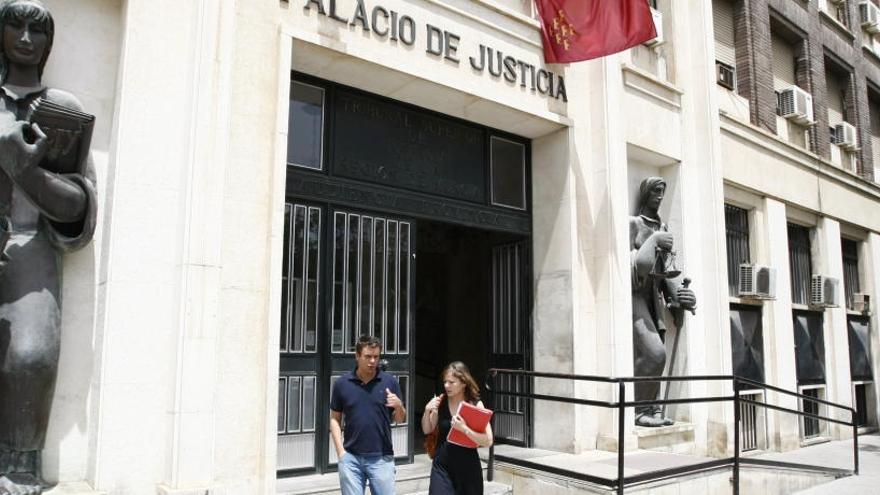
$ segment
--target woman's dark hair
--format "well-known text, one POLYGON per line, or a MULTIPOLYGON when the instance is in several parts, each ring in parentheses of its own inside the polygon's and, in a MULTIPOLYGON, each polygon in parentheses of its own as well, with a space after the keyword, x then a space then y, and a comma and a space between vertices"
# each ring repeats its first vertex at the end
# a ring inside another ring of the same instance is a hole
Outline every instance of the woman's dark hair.
MULTIPOLYGON (((47 36, 46 46, 38 67, 38 73, 41 77, 51 50, 54 38, 54 21, 51 14, 39 0, 4 0, 0 6, 0 37, 4 34, 6 26, 10 21, 22 22, 27 21, 38 25, 47 36)), ((8 73, 8 64, 3 45, 0 41, 0 84, 5 83, 8 73)))
POLYGON ((464 392, 466 401, 470 403, 474 404, 480 400, 479 393, 479 386, 471 374, 467 366, 462 361, 456 361, 448 364, 443 370, 440 377, 441 381, 445 379, 446 375, 450 373, 463 383, 465 384, 465 388, 464 392))

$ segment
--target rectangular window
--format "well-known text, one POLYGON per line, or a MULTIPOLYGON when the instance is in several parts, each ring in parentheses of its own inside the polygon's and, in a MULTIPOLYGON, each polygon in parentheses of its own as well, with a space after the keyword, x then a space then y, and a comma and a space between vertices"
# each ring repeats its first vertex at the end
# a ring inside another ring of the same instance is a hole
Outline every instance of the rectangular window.
POLYGON ((761 307, 746 305, 731 305, 730 312, 731 342, 734 374, 738 376, 759 382, 765 382, 763 352, 762 317, 761 307))
POLYGON ((738 290, 739 264, 750 262, 748 210, 731 205, 725 203, 725 216, 728 284, 730 296, 738 296, 738 290))
POLYGON ((873 374, 871 360, 871 340, 870 321, 868 317, 852 315, 847 318, 848 337, 850 361, 851 377, 854 380, 873 380, 873 374))
POLYGON ((286 417, 285 414, 287 408, 286 404, 287 394, 286 396, 287 382, 287 377, 280 377, 279 380, 278 399, 277 432, 280 434, 285 432, 286 417))
MULTIPOLYGON (((870 137, 872 152, 871 156, 873 167, 880 168, 880 95, 872 91, 869 91, 869 108, 870 130, 870 137)), ((875 175, 875 181, 880 181, 880 177, 875 175)))
POLYGON ((734 6, 730 0, 713 0, 714 39, 715 41, 715 60, 733 68, 736 62, 735 47, 734 6))
POLYGON ((842 250, 843 274, 846 304, 846 308, 851 310, 855 309, 854 300, 854 294, 860 292, 859 271, 858 242, 846 239, 842 239, 842 250))
MULTIPOLYGON (((822 426, 819 419, 805 416, 802 416, 801 427, 802 425, 802 439, 807 440, 822 436, 822 426)), ((824 407, 819 403, 808 399, 800 399, 801 405, 801 410, 806 413, 817 415, 822 415, 824 411, 824 407)), ((802 389, 801 394, 811 398, 824 399, 824 385, 817 387, 811 387, 802 389)))
POLYGON ((825 369, 825 357, 823 319, 823 313, 808 311, 795 311, 793 315, 794 338, 796 358, 796 376, 799 384, 812 384, 825 383, 826 376, 825 369))
POLYGON ((490 162, 492 182, 492 204, 524 210, 526 208, 526 192, 525 188, 526 180, 525 148, 523 144, 493 136, 490 140, 491 144, 491 158, 490 162))
POLYGON ((868 405, 868 389, 873 384, 869 383, 861 383, 854 385, 855 408, 857 412, 857 416, 856 420, 859 427, 869 426, 868 405))
POLYGON ((292 80, 291 85, 289 114, 287 162, 291 165, 318 170, 323 168, 324 97, 325 93, 323 88, 298 82, 292 80))
MULTIPOLYGON (((742 402, 740 403, 741 433, 741 448, 742 452, 761 450, 765 449, 767 444, 766 417, 766 413, 767 409, 754 404, 742 402)), ((760 403, 764 403, 764 391, 759 390, 741 391, 740 397, 760 403)))
POLYGON ((805 305, 810 302, 810 293, 812 272, 810 238, 809 228, 789 223, 788 228, 788 237, 790 272, 792 299, 792 303, 805 305))

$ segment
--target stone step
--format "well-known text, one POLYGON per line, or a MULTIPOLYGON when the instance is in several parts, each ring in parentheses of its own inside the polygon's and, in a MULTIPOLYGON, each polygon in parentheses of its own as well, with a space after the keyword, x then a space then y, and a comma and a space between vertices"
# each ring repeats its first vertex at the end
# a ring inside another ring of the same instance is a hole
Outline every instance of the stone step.
MULTIPOLYGON (((396 493, 399 495, 428 495, 429 479, 427 478, 415 480, 402 480, 398 479, 396 483, 396 493)), ((304 488, 300 490, 279 492, 279 495, 340 495, 341 493, 337 485, 331 488, 325 487, 320 487, 304 488)), ((513 492, 511 487, 502 483, 494 482, 484 482, 484 495, 512 495, 513 492)), ((368 486, 366 493, 371 494, 368 486)))
MULTIPOLYGON (((277 480, 276 491, 277 495, 340 495, 338 473, 321 474, 302 476, 277 480)), ((412 464, 398 465, 396 473, 396 493, 400 495, 424 495, 428 493, 430 481, 431 460, 424 455, 416 455, 412 464)), ((493 483, 485 482, 484 487, 485 495, 505 495, 513 493, 511 487, 500 483, 493 483)))
MULTIPOLYGON (((511 486, 496 482, 484 482, 484 495, 512 495, 513 491, 511 486)), ((415 492, 399 495, 428 495, 429 491, 425 490, 423 491, 415 492)))

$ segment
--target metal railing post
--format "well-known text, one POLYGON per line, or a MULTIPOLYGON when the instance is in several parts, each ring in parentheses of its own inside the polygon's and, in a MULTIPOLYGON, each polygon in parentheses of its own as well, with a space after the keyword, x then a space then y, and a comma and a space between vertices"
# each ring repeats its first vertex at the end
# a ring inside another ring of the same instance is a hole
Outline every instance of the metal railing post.
POLYGON ((739 390, 737 378, 734 376, 733 380, 734 394, 734 451, 733 478, 733 495, 739 495, 740 461, 739 455, 740 447, 740 411, 739 390))
POLYGON ((851 415, 853 426, 853 445, 854 467, 854 474, 859 476, 859 463, 858 440, 858 428, 857 413, 855 409, 852 409, 851 415))
POLYGON ((618 491, 618 495, 623 495, 624 491, 624 465, 625 443, 624 427, 625 419, 625 383, 622 381, 618 382, 619 387, 618 396, 618 468, 617 473, 618 491))
MULTIPOLYGON (((488 406, 491 410, 495 410, 494 398, 495 400, 495 377, 498 372, 491 371, 487 377, 487 398, 488 406)), ((492 482, 494 478, 494 456, 495 442, 493 441, 489 448, 489 454, 487 466, 487 481, 492 482)), ((490 421, 492 427, 492 431, 496 432, 494 422, 495 417, 494 413, 490 421)))

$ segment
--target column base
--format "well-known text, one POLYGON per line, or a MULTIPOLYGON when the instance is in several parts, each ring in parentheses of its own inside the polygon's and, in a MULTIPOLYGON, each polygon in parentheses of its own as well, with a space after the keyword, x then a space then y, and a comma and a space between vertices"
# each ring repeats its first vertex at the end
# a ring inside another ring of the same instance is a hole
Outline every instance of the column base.
POLYGON ((48 490, 43 492, 43 495, 106 495, 106 492, 94 490, 87 482, 67 482, 65 483, 61 483, 48 490))

